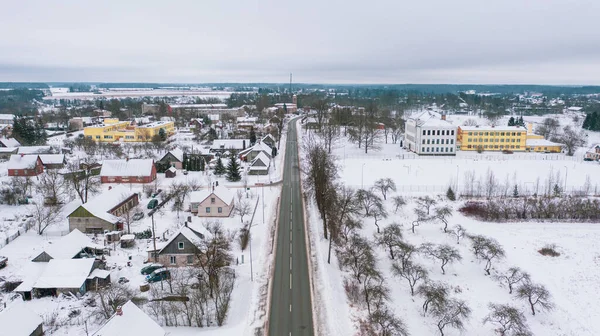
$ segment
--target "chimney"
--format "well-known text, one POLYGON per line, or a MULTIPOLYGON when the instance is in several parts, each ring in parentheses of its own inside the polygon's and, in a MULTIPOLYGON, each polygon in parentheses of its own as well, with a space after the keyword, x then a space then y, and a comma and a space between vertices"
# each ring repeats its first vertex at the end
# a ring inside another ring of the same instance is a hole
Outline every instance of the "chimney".
POLYGON ((441 115, 441 120, 446 120, 446 114, 445 113, 441 115))
POLYGON ((116 312, 116 313, 118 316, 122 316, 123 315, 122 306, 118 306, 116 312))
POLYGON ((212 192, 214 192, 214 188, 216 187, 212 186, 212 192))

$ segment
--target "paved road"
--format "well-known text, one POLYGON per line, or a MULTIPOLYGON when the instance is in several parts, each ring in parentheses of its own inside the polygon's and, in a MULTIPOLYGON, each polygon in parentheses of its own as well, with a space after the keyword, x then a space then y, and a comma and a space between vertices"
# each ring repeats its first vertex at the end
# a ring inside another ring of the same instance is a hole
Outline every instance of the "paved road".
POLYGON ((300 173, 298 169, 298 154, 296 136, 296 121, 289 123, 285 158, 283 183, 277 237, 276 257, 269 320, 269 335, 278 336, 314 335, 306 246, 304 221, 300 188, 300 173))

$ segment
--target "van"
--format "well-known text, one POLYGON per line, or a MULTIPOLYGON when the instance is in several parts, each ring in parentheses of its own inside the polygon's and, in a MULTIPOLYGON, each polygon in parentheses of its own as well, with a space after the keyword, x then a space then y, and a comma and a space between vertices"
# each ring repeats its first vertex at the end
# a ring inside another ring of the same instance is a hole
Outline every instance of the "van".
POLYGON ((156 208, 158 204, 158 200, 157 199, 154 199, 150 200, 150 201, 147 206, 148 209, 152 209, 156 208))

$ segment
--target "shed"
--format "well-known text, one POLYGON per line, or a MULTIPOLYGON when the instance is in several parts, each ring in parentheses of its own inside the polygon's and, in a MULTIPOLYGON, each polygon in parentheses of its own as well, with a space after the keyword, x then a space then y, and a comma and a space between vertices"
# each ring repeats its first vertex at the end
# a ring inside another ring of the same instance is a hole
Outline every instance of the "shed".
POLYGON ((106 287, 111 285, 110 271, 106 270, 98 269, 94 269, 89 275, 86 280, 86 288, 90 290, 97 290, 100 288, 106 287))
POLYGON ((41 317, 27 308, 23 302, 15 302, 9 306, 0 313, 0 335, 21 336, 41 336, 44 334, 42 325, 43 321, 41 317))
POLYGON ((57 296, 62 293, 84 294, 87 290, 86 285, 86 281, 93 268, 95 259, 90 258, 84 259, 62 259, 64 260, 53 259, 49 261, 48 265, 33 286, 34 293, 38 296, 49 296, 47 295, 57 296))
POLYGON ((175 167, 171 167, 165 171, 165 177, 168 178, 174 178, 176 175, 177 171, 175 167))
POLYGON ((121 248, 129 248, 134 246, 135 244, 135 235, 133 234, 127 234, 122 236, 121 237, 120 242, 121 248))

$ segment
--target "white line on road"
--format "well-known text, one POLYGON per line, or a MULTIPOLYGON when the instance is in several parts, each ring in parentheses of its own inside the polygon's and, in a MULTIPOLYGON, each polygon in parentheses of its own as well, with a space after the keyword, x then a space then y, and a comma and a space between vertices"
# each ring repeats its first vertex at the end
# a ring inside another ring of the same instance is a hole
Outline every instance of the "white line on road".
POLYGON ((292 269, 292 256, 290 256, 290 272, 292 269))
POLYGON ((290 271, 290 289, 292 289, 292 274, 290 271))
POLYGON ((291 313, 292 311, 292 305, 290 303, 290 309, 289 309, 291 313))
POLYGON ((292 253, 292 242, 290 242, 290 256, 292 253))
POLYGON ((290 241, 292 241, 292 231, 290 227, 290 241))

